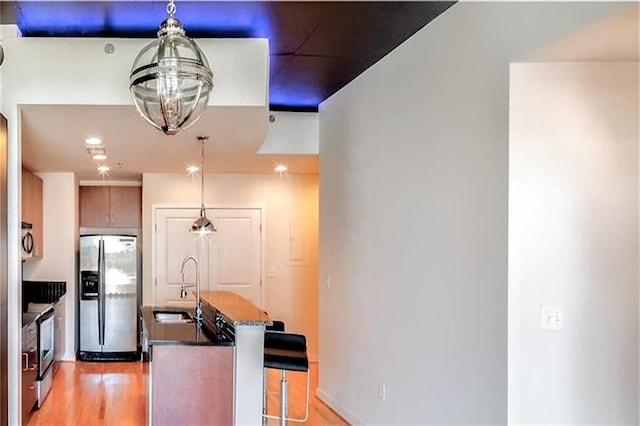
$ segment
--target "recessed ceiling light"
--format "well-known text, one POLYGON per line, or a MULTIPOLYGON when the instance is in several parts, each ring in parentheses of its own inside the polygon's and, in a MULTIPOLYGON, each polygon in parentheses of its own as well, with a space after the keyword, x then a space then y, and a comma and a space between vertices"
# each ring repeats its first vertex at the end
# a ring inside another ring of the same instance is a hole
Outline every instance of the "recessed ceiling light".
POLYGON ((279 164, 274 169, 274 171, 282 173, 282 172, 286 172, 288 169, 289 168, 285 165, 279 164))
POLYGON ((98 138, 94 137, 90 137, 90 138, 85 139, 85 144, 90 145, 100 145, 102 142, 102 140, 98 138))
POLYGON ((107 158, 108 157, 104 154, 96 154, 91 157, 95 160, 106 160, 107 158))
POLYGON ((199 167, 195 166, 190 166, 186 169, 188 173, 194 173, 198 171, 199 171, 199 167))
POLYGON ((86 148, 87 152, 95 159, 96 156, 101 155, 106 157, 106 149, 102 146, 95 146, 87 145, 86 148))
POLYGON ((97 168, 100 173, 104 173, 110 170, 111 169, 107 166, 100 166, 97 168))

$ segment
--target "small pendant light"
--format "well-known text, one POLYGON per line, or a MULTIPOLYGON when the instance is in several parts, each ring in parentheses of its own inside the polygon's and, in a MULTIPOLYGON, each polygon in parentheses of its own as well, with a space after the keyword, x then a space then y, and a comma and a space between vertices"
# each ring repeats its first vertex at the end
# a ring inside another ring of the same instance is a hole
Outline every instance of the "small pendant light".
POLYGON ((191 227, 190 232, 199 234, 203 235, 205 234, 209 234, 216 231, 216 230, 213 224, 206 216, 204 200, 204 146, 205 142, 210 138, 206 136, 200 136, 196 139, 201 143, 201 200, 200 215, 193 223, 191 227))

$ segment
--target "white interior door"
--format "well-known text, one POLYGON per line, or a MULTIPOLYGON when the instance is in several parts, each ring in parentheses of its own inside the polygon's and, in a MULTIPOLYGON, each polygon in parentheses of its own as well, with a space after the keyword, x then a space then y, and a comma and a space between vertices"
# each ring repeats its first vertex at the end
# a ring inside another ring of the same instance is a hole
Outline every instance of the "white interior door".
MULTIPOLYGON (((208 237, 189 232, 192 223, 199 213, 199 209, 156 209, 156 219, 155 270, 155 296, 154 305, 159 306, 195 306, 195 287, 187 288, 188 296, 184 299, 180 298, 180 291, 182 283, 181 267, 183 259, 188 256, 194 256, 198 261, 198 267, 201 283, 201 290, 207 290, 209 279, 208 261, 209 255, 209 244, 208 237)), ((184 285, 196 285, 196 267, 191 261, 185 265, 184 274, 184 285)))
POLYGON ((230 291, 240 295, 254 303, 257 307, 262 307, 261 290, 261 209, 207 209, 207 215, 213 222, 217 229, 209 253, 209 270, 212 289, 230 291))
MULTIPOLYGON (((199 213, 199 209, 193 208, 184 209, 164 208, 156 208, 155 274, 156 282, 154 305, 183 306, 193 306, 194 298, 190 291, 189 299, 180 299, 181 274, 180 267, 183 259, 190 254, 198 259, 201 276, 201 290, 226 290, 240 295, 251 301, 258 307, 262 307, 261 292, 261 209, 207 209, 207 216, 215 225, 217 232, 204 237, 189 232, 191 224, 199 213)), ((194 269, 191 261, 185 269, 185 283, 195 283, 194 269)))

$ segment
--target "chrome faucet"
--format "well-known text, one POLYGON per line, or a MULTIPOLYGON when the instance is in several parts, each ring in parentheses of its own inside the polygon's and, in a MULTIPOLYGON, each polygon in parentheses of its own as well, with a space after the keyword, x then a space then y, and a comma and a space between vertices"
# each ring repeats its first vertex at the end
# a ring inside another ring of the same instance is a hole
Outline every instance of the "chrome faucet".
POLYGON ((188 256, 183 259, 181 267, 181 275, 182 281, 180 295, 181 298, 187 298, 187 293, 186 288, 191 287, 196 287, 196 298, 195 315, 195 319, 199 325, 202 321, 202 308, 200 300, 200 277, 198 263, 197 259, 193 256, 188 256), (190 259, 195 263, 196 279, 195 285, 184 285, 184 272, 186 264, 190 259))

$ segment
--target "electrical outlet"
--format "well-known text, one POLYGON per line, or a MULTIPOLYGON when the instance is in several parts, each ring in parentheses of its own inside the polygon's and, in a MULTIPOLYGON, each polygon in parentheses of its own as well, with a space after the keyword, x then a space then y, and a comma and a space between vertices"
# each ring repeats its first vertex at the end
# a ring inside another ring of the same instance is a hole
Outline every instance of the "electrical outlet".
POLYGON ((384 404, 386 401, 386 385, 381 383, 379 383, 378 386, 378 398, 380 401, 380 402, 384 404))
POLYGON ((326 288, 329 289, 331 288, 331 276, 329 275, 327 275, 325 282, 326 288))
POLYGON ((541 313, 540 326, 541 330, 554 331, 562 331, 564 328, 564 313, 563 306, 541 306, 541 313))

